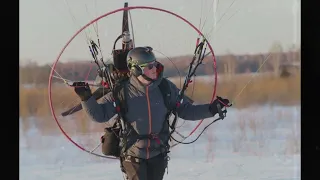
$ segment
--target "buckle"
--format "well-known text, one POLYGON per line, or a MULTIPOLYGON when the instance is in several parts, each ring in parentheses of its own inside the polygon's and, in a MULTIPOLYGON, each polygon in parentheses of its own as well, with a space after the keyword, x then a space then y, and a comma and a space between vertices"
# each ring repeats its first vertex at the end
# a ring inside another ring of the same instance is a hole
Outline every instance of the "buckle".
POLYGON ((140 159, 129 155, 124 157, 124 161, 129 162, 131 162, 138 163, 142 160, 140 159))
POLYGON ((157 139, 158 138, 158 134, 150 134, 150 137, 153 139, 157 139))
POLYGON ((155 140, 157 143, 158 144, 159 144, 160 146, 161 142, 159 138, 158 134, 150 134, 151 138, 155 140))

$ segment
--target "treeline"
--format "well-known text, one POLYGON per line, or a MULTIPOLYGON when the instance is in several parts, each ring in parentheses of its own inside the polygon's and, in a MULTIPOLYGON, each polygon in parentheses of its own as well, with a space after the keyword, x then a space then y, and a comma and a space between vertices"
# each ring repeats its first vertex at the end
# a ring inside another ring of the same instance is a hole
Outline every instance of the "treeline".
MULTIPOLYGON (((237 55, 229 54, 216 57, 216 62, 217 72, 220 74, 227 74, 232 75, 245 73, 256 72, 258 69, 260 73, 269 72, 275 73, 276 75, 283 76, 288 76, 300 69, 300 64, 301 60, 300 55, 300 48, 296 50, 292 50, 287 52, 282 52, 281 47, 280 50, 274 50, 270 53, 260 54, 255 54, 237 55), (258 68, 262 65, 262 69, 258 68)), ((94 80, 96 76, 97 66, 89 60, 85 61, 76 61, 64 63, 58 63, 55 70, 56 71, 55 76, 59 77, 61 76, 66 79, 74 81, 77 80, 94 80)), ((20 79, 20 83, 25 84, 47 84, 49 75, 52 68, 48 65, 39 66, 36 62, 31 62, 19 67, 20 79)), ((192 56, 182 56, 178 57, 174 57, 170 58, 171 61, 164 59, 159 59, 159 61, 165 65, 165 76, 170 77, 177 76, 179 71, 180 75, 185 75, 188 69, 192 56)), ((212 56, 207 56, 203 61, 205 65, 200 65, 197 71, 197 76, 206 75, 213 75, 213 67, 212 56)), ((54 78, 56 82, 61 80, 54 78)))

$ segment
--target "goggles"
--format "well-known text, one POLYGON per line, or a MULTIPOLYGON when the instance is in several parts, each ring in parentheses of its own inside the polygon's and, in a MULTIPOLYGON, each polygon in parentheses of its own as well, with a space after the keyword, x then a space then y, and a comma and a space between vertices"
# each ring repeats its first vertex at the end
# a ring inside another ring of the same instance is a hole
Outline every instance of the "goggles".
POLYGON ((159 64, 159 62, 155 61, 151 63, 147 63, 139 65, 139 67, 143 68, 142 69, 147 67, 149 69, 147 70, 151 70, 154 66, 155 67, 157 68, 159 64))

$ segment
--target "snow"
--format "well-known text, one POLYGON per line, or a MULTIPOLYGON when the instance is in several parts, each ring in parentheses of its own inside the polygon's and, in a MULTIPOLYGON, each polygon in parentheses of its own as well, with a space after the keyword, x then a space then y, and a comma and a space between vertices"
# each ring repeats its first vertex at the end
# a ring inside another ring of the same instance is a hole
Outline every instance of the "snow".
MULTIPOLYGON (((165 174, 164 179, 187 180, 209 180, 213 179, 226 180, 300 180, 300 106, 282 107, 263 106, 265 107, 257 107, 240 110, 230 109, 225 120, 214 123, 195 143, 188 145, 180 145, 172 149, 168 169, 168 174, 165 174), (255 121, 255 132, 252 125, 255 121)), ((96 157, 80 150, 71 143, 62 135, 55 135, 45 136, 40 133, 36 126, 31 126, 27 132, 23 133, 20 124, 20 180, 69 180, 73 179, 82 180, 121 180, 122 176, 118 161, 96 157)), ((191 137, 185 141, 192 141, 191 137)), ((211 120, 204 120, 208 122, 211 120)))

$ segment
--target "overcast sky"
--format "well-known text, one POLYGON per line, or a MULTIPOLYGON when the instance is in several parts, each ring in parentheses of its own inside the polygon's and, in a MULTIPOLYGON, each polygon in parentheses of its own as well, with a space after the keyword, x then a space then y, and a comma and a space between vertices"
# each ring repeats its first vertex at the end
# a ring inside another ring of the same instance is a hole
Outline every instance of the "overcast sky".
MULTIPOLYGON (((222 54, 228 51, 234 53, 246 53, 267 52, 275 41, 280 42, 285 49, 294 43, 300 45, 300 0, 221 0, 217 1, 211 0, 129 0, 129 6, 152 6, 172 11, 180 15, 199 28, 199 22, 206 22, 202 31, 205 34, 210 36, 210 41, 216 54, 222 54)), ((124 0, 20 0, 20 62, 31 59, 40 63, 53 63, 61 50, 66 43, 76 31, 96 17, 116 9, 123 7, 124 0)), ((132 10, 133 28, 137 46, 149 45, 168 56, 186 54, 192 54, 197 36, 196 32, 183 22, 171 15, 159 12, 147 10, 132 10)), ((121 27, 122 12, 107 17, 98 22, 98 31, 104 56, 109 58, 114 41, 119 34, 121 27)), ((72 42, 63 55, 62 59, 85 59, 90 58, 86 41, 85 33, 83 32, 72 42)), ((96 38, 95 29, 91 26, 86 32, 89 37, 96 38)))

